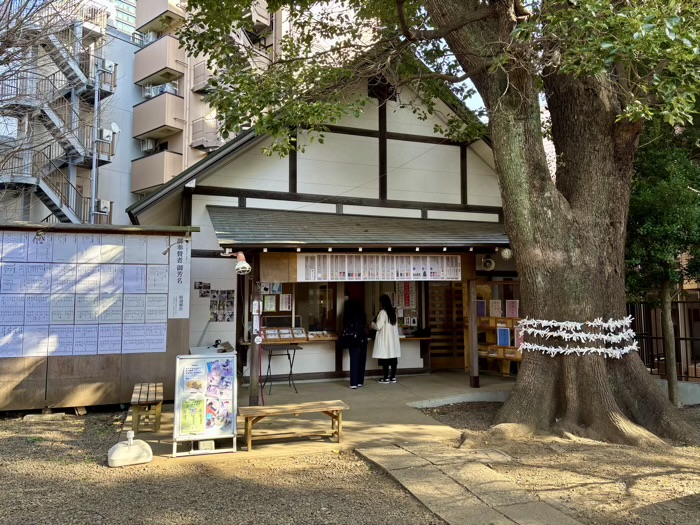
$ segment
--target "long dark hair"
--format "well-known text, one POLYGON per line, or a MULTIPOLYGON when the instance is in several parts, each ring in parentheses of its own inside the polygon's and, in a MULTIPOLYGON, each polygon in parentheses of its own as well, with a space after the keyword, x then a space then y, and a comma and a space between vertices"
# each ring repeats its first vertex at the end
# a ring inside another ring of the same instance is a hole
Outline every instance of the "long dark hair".
POLYGON ((390 297, 386 294, 380 295, 380 301, 381 309, 387 313, 391 325, 397 325, 397 318, 396 311, 392 304, 390 297))

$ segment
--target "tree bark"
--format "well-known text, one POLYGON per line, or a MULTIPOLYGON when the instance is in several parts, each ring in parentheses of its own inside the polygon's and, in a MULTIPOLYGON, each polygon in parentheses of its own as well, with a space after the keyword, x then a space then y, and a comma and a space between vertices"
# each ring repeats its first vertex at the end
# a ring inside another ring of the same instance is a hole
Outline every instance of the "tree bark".
POLYGON ((671 285, 671 281, 667 280, 663 282, 660 290, 662 322, 662 331, 664 348, 665 366, 667 380, 669 401, 675 406, 679 406, 678 389, 678 383, 676 359, 675 337, 672 316, 671 285))
MULTIPOLYGON (((542 138, 538 80, 536 73, 514 63, 510 68, 479 74, 472 78, 489 114, 490 134, 502 197, 506 231, 515 252, 524 314, 533 319, 581 322, 598 319, 620 319, 626 316, 624 249, 633 160, 642 125, 616 121, 622 106, 607 79, 577 79, 552 72, 542 77, 552 122, 553 138, 557 154, 556 184, 550 175, 542 138)), ((700 432, 688 425, 666 398, 635 352, 618 360, 595 355, 550 357, 536 352, 525 352, 515 387, 495 422, 523 424, 535 430, 574 434, 613 442, 638 445, 662 443, 658 436, 700 444, 700 432)), ((476 70, 499 51, 497 43, 507 41, 515 23, 515 3, 503 0, 493 3, 498 15, 453 32, 445 39, 465 70, 476 70)), ((479 1, 426 0, 427 11, 440 28, 478 8, 479 1)))

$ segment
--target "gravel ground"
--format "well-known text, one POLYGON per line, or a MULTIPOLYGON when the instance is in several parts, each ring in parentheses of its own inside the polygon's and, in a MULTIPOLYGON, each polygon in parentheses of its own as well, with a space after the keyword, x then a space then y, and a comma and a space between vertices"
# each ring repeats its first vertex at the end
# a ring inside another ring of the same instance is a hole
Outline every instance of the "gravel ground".
POLYGON ((317 524, 340 525, 445 525, 436 517, 384 473, 374 469, 351 453, 328 453, 288 458, 242 459, 233 455, 212 456, 200 459, 186 458, 114 470, 106 466, 106 452, 115 442, 125 416, 125 412, 109 411, 80 417, 68 416, 62 421, 26 421, 13 414, 0 417, 0 525, 88 525, 126 524, 173 525, 219 523, 246 525, 313 525, 317 524))
MULTIPOLYGON (((524 488, 538 493, 544 500, 582 522, 591 525, 603 524, 620 525, 700 525, 700 447, 672 447, 656 449, 646 449, 622 446, 581 439, 563 439, 547 436, 515 441, 496 441, 485 432, 501 405, 497 403, 463 403, 423 410, 439 421, 464 431, 469 439, 463 446, 496 448, 514 457, 511 464, 493 464, 492 468, 508 476, 524 488)), ((683 408, 683 412, 692 424, 700 426, 700 406, 683 408)))

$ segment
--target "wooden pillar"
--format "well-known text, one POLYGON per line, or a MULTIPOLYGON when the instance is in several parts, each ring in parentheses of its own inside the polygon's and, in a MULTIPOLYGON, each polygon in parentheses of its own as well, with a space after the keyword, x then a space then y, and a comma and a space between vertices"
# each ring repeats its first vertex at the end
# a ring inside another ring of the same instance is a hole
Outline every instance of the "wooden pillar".
POLYGON ((260 354, 260 328, 262 309, 262 298, 260 292, 260 269, 261 259, 259 253, 255 253, 252 258, 253 284, 252 294, 254 304, 257 300, 257 313, 254 306, 253 317, 253 331, 251 335, 251 341, 250 352, 248 358, 250 383, 249 388, 249 406, 258 406, 260 403, 260 354), (255 321, 256 312, 258 319, 258 325, 256 330, 255 321))
POLYGON ((475 388, 479 388, 478 349, 478 337, 476 307, 476 258, 474 253, 462 254, 462 264, 463 310, 465 317, 464 340, 464 349, 465 371, 470 371, 470 387, 475 388))

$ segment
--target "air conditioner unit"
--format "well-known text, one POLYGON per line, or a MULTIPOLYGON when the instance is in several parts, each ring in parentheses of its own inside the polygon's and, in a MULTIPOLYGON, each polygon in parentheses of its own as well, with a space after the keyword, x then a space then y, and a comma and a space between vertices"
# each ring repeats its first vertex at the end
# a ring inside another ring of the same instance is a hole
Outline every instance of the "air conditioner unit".
POLYGON ((100 199, 96 201, 95 206, 95 211, 96 213, 107 214, 110 212, 111 206, 111 202, 106 200, 104 200, 100 199))
POLYGON ((145 33, 143 38, 144 44, 149 44, 155 41, 159 38, 159 34, 157 32, 151 31, 152 32, 145 33))
POLYGON ((141 152, 148 153, 153 152, 157 147, 157 143, 155 139, 144 139, 146 140, 141 140, 141 152))
POLYGON ((99 140, 103 142, 110 143, 112 142, 113 138, 113 131, 110 129, 100 129, 99 140))
POLYGON ((108 72, 113 73, 116 67, 116 63, 110 60, 104 60, 103 63, 103 68, 108 72))

